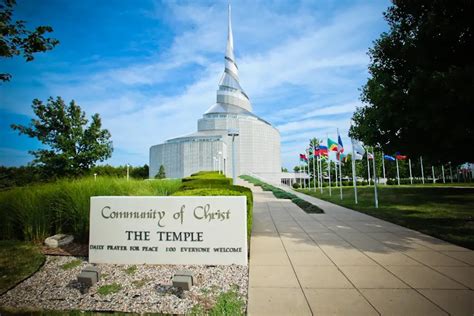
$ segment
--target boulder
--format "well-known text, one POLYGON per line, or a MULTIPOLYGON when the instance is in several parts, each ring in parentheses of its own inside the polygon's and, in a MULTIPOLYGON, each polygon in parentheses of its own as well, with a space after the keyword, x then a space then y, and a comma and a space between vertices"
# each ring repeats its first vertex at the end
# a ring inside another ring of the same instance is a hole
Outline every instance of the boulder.
POLYGON ((74 239, 75 238, 71 235, 61 234, 56 234, 56 235, 49 237, 45 239, 45 245, 51 248, 57 248, 71 243, 74 239))

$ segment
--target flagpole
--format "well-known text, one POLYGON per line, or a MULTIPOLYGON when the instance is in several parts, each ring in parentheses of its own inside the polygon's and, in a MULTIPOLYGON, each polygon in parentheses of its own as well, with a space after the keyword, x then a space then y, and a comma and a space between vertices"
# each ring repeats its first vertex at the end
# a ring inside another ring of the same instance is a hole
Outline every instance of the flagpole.
POLYGON ((301 173, 301 166, 298 171, 299 175, 299 180, 300 188, 302 188, 301 173))
POLYGON ((375 207, 378 208, 378 197, 377 184, 376 171, 375 160, 375 156, 374 147, 373 150, 373 168, 374 186, 374 193, 375 203, 375 207))
POLYGON ((319 172, 320 180, 320 192, 323 193, 323 179, 322 166, 322 162, 321 155, 318 160, 319 162, 319 170, 320 174, 319 172))
POLYGON ((335 162, 334 168, 335 166, 335 174, 336 188, 338 187, 338 172, 337 163, 337 159, 335 162))
POLYGON ((398 186, 400 186, 400 183, 399 170, 398 158, 396 158, 396 162, 397 174, 397 178, 398 186))
POLYGON ((303 160, 303 188, 306 189, 306 168, 303 160))
MULTIPOLYGON (((338 141, 337 150, 339 158, 340 159, 337 159, 337 155, 335 160, 339 160, 339 179, 340 193, 340 197, 341 201, 343 199, 342 184, 342 153, 343 149, 342 144, 342 140, 340 137, 339 130, 337 127, 337 132, 338 138, 337 143, 338 141)), ((337 182, 337 178, 336 176, 336 180, 337 182)))
POLYGON ((328 165, 329 181, 329 196, 332 196, 331 180, 331 166, 330 168, 331 162, 329 158, 329 154, 328 156, 328 165))
POLYGON ((450 171, 450 175, 451 183, 453 183, 452 167, 452 166, 451 162, 449 162, 450 171))
POLYGON ((434 166, 432 166, 432 171, 433 185, 435 182, 435 177, 434 170, 434 166))
POLYGON ((368 178, 368 185, 370 186, 371 177, 370 176, 370 168, 369 155, 369 151, 367 151, 367 162, 368 178))
POLYGON ((309 158, 309 151, 307 151, 307 156, 308 154, 307 160, 308 176, 309 177, 308 182, 308 188, 310 191, 311 187, 311 181, 310 183, 311 177, 310 169, 309 158))
POLYGON ((412 171, 411 164, 411 160, 409 157, 409 166, 410 182, 412 186, 413 183, 412 171))
POLYGON ((313 149, 312 147, 313 153, 313 186, 315 192, 316 190, 316 171, 315 162, 316 158, 315 147, 313 143, 313 149))
POLYGON ((329 196, 332 196, 331 179, 331 166, 330 168, 331 163, 329 155, 329 147, 328 136, 327 134, 327 139, 328 155, 328 168, 329 184, 329 196))
POLYGON ((310 191, 311 187, 311 173, 310 169, 309 154, 309 149, 306 150, 307 154, 307 159, 306 163, 307 161, 308 175, 309 176, 308 183, 308 188, 310 191))
POLYGON ((340 182, 339 180, 340 184, 340 198, 342 201, 343 197, 342 182, 342 171, 341 167, 342 163, 341 154, 339 156, 339 176, 340 182))
POLYGON ((444 165, 442 165, 442 173, 443 183, 445 183, 445 176, 444 165))
POLYGON ((385 161, 384 155, 385 157, 384 152, 382 152, 382 161, 383 173, 383 177, 385 180, 385 185, 387 185, 387 182, 385 169, 384 159, 385 161))
POLYGON ((420 156, 421 172, 422 179, 422 183, 425 184, 424 176, 423 165, 422 156, 420 156))
POLYGON ((357 191, 357 182, 356 175, 355 158, 354 143, 352 142, 352 163, 352 174, 353 180, 354 192, 355 204, 358 204, 357 191))

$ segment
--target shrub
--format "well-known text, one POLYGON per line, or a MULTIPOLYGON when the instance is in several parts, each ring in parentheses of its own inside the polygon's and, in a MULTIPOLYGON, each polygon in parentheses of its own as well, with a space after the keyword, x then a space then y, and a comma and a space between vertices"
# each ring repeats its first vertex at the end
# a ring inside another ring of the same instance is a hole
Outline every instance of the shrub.
POLYGON ((279 189, 277 189, 273 191, 274 196, 281 199, 290 199, 290 200, 296 197, 297 196, 293 194, 279 189))
POLYGON ((292 184, 292 187, 295 189, 299 189, 300 187, 299 183, 296 182, 292 184))
POLYGON ((296 197, 292 199, 292 202, 299 206, 301 208, 307 213, 324 213, 324 211, 315 205, 312 204, 304 200, 297 197, 296 197))

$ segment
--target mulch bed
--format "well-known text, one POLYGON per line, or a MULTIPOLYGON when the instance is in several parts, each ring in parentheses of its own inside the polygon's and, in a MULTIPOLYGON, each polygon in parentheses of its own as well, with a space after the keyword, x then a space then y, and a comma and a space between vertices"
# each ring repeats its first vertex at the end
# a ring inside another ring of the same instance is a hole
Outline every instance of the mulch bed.
POLYGON ((43 254, 47 255, 68 256, 84 257, 88 257, 88 245, 76 243, 72 243, 70 244, 56 248, 51 248, 44 245, 41 246, 41 250, 43 254))

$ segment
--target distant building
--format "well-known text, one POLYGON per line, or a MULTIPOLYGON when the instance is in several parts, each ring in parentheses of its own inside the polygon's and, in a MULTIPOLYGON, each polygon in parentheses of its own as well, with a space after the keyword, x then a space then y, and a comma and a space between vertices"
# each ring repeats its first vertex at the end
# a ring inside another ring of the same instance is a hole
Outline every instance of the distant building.
POLYGON ((231 22, 231 10, 229 4, 228 33, 224 72, 220 80, 217 95, 216 103, 209 108, 198 121, 198 129, 195 133, 167 140, 165 143, 150 147, 150 164, 149 175, 152 179, 159 170, 160 165, 164 166, 167 177, 176 178, 181 178, 202 170, 217 170, 219 164, 216 159, 220 161, 221 168, 227 176, 232 176, 232 166, 235 162, 237 175, 248 174, 256 174, 270 181, 279 183, 281 178, 280 135, 278 130, 269 123, 252 113, 252 107, 249 98, 242 88, 239 81, 238 70, 233 51, 233 36, 231 22), (228 130, 235 129, 239 131, 239 136, 235 137, 236 147, 236 162, 232 161, 232 137, 228 137, 228 130))

